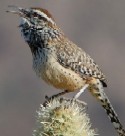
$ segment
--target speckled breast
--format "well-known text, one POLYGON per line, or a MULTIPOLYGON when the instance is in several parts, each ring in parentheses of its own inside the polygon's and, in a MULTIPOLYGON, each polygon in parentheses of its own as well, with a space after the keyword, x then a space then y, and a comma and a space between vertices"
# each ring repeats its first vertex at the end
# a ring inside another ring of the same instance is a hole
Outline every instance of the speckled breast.
POLYGON ((33 57, 33 67, 37 75, 38 76, 48 83, 57 88, 70 91, 74 91, 80 89, 84 86, 85 82, 78 74, 71 70, 63 67, 62 65, 58 63, 56 57, 55 53, 49 52, 51 51, 47 49, 43 49, 40 51, 34 56, 33 57))

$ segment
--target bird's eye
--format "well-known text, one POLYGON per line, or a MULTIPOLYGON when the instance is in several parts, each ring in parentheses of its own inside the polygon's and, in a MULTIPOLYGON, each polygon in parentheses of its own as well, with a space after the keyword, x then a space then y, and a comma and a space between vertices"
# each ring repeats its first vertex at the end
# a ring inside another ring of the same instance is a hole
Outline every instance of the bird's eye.
POLYGON ((37 17, 37 13, 34 12, 33 16, 34 14, 34 17, 37 17))
POLYGON ((46 21, 45 17, 44 17, 40 15, 38 15, 38 18, 41 20, 46 21))

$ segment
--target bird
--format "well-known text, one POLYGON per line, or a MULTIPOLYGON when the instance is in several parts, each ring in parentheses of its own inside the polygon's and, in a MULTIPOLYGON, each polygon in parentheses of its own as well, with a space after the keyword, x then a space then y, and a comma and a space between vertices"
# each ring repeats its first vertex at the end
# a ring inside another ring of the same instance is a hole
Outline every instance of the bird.
POLYGON ((37 76, 44 80, 48 84, 53 86, 58 89, 63 90, 63 91, 53 96, 60 96, 65 94, 71 92, 77 91, 77 94, 73 97, 76 99, 83 93, 86 88, 98 101, 99 101, 106 112, 110 120, 119 136, 125 136, 125 130, 122 125, 112 105, 109 100, 109 99, 104 90, 105 87, 107 87, 107 80, 105 76, 100 68, 90 56, 81 48, 73 42, 67 38, 67 37, 61 29, 56 23, 55 20, 49 11, 43 8, 36 7, 24 8, 12 5, 8 7, 13 9, 6 11, 18 15, 20 19, 20 23, 19 27, 21 31, 22 36, 24 37, 25 41, 29 46, 31 50, 33 61, 33 68, 37 76))

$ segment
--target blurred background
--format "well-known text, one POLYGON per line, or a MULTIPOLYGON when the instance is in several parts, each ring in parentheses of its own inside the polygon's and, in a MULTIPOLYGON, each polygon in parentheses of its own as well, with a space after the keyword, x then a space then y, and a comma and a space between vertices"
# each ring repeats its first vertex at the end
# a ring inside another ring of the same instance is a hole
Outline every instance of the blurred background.
MULTIPOLYGON (((107 77, 108 81, 108 87, 105 91, 110 99, 124 126, 125 126, 125 58, 125 0, 81 0, 22 0, 1 0, 0 3, 0 136, 31 136, 32 132, 35 127, 35 121, 36 111, 44 100, 45 95, 51 95, 56 93, 60 91, 44 83, 44 82, 37 78, 32 68, 32 57, 28 45, 26 44, 21 36, 20 31, 18 28, 19 22, 19 18, 15 15, 9 14, 5 12, 8 8, 7 5, 15 5, 25 7, 42 7, 48 9, 53 15, 57 23, 64 31, 67 36, 73 41, 81 47, 92 56, 102 69, 107 77)), ((88 112, 90 116, 93 128, 97 128, 100 136, 112 136, 117 135, 108 118, 104 111, 101 107, 99 103, 95 100, 87 90, 79 99, 83 100, 88 103, 88 112)), ((73 93, 67 95, 68 98, 74 95, 73 93)))

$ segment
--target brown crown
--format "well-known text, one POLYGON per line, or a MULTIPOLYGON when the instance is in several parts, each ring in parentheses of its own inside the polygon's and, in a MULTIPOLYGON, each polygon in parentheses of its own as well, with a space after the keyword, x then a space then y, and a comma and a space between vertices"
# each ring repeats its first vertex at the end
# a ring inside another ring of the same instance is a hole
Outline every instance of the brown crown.
POLYGON ((44 13, 50 18, 54 21, 55 21, 53 17, 48 10, 41 8, 35 7, 30 8, 33 9, 38 10, 44 13))

